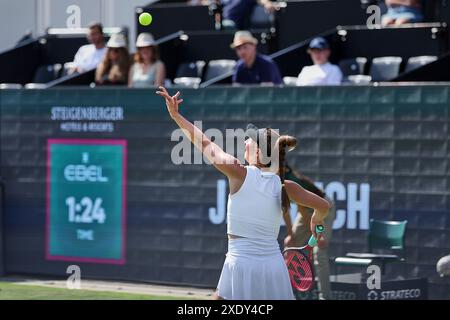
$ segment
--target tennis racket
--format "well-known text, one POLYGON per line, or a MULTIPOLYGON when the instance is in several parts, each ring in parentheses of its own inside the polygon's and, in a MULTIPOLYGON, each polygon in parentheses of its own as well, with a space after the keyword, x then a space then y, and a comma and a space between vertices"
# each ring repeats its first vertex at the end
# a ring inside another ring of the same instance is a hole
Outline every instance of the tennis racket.
MULTIPOLYGON (((300 247, 289 247, 284 250, 283 254, 288 270, 292 286, 295 291, 304 292, 308 292, 313 288, 315 279, 313 261, 313 247, 317 244, 317 240, 312 234, 307 245, 300 247)), ((316 225, 316 231, 318 234, 324 231, 324 225, 316 225)))

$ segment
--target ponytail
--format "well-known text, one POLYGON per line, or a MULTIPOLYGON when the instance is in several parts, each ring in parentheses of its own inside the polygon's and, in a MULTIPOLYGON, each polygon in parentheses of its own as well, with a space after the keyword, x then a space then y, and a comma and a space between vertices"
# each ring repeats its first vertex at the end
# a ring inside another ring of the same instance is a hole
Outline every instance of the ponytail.
MULTIPOLYGON (((283 213, 289 212, 290 206, 290 201, 284 184, 286 169, 286 152, 291 150, 295 148, 297 141, 294 137, 286 135, 279 136, 275 142, 275 136, 272 129, 266 127, 265 132, 265 139, 267 150, 267 155, 263 152, 261 155, 261 160, 265 163, 264 167, 269 167, 276 166, 278 163, 277 174, 279 175, 282 185, 282 191, 281 195, 282 205, 282 209, 283 213), (278 162, 272 162, 272 155, 277 153, 278 151, 278 162)), ((260 148, 262 147, 259 144, 259 135, 254 139, 260 148)))
POLYGON ((290 208, 290 200, 285 187, 284 180, 285 182, 286 164, 286 148, 289 152, 296 147, 297 141, 294 137, 285 135, 278 137, 277 145, 279 152, 279 163, 278 174, 280 178, 282 185, 282 191, 281 195, 282 205, 282 209, 283 213, 288 213, 290 208))

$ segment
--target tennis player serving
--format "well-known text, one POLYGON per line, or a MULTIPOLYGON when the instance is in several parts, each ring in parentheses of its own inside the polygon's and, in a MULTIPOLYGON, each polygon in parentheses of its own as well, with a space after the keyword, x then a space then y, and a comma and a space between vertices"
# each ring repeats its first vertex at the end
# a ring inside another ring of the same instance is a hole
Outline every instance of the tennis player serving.
POLYGON ((304 189, 293 181, 284 180, 286 152, 292 150, 297 143, 294 137, 279 134, 270 128, 259 129, 252 125, 247 126, 245 145, 245 159, 248 165, 246 166, 233 156, 225 152, 199 129, 180 114, 179 105, 183 102, 179 91, 171 97, 164 87, 159 87, 157 94, 165 98, 167 109, 171 117, 192 142, 215 167, 229 179, 229 190, 227 217, 228 250, 217 288, 215 299, 270 300, 289 300, 294 298, 288 271, 277 241, 282 217, 285 219, 289 236, 293 232, 289 213, 290 199, 302 206, 314 209, 310 224, 312 232, 317 239, 316 225, 322 225, 330 207, 326 200, 304 189))

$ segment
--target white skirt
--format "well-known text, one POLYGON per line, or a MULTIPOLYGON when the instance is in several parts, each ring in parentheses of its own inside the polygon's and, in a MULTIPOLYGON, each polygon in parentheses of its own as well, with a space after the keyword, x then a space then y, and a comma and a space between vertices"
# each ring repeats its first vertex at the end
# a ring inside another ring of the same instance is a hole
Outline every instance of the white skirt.
POLYGON ((219 281, 217 289, 217 293, 221 298, 229 300, 293 300, 294 296, 289 277, 288 271, 278 244, 277 240, 260 240, 244 238, 238 238, 236 239, 230 239, 228 243, 228 251, 219 281))

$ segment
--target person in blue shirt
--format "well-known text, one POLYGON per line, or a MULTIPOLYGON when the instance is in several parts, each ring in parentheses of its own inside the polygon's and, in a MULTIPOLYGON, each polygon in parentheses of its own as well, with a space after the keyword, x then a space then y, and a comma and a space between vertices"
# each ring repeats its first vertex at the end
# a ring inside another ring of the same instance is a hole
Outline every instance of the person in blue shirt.
POLYGON ((400 25, 408 23, 415 23, 422 22, 424 18, 422 6, 423 0, 384 0, 387 7, 387 13, 382 16, 382 25, 400 25))
POLYGON ((256 6, 263 6, 266 12, 271 13, 279 9, 279 5, 275 3, 270 0, 222 0, 223 8, 223 19, 222 23, 224 28, 229 29, 236 29, 240 30, 245 29, 249 27, 250 18, 256 6))
POLYGON ((233 84, 282 84, 282 78, 279 70, 275 62, 270 57, 257 53, 257 39, 253 37, 251 33, 247 31, 237 31, 235 34, 231 48, 235 49, 236 53, 240 59, 237 64, 232 78, 233 84))

